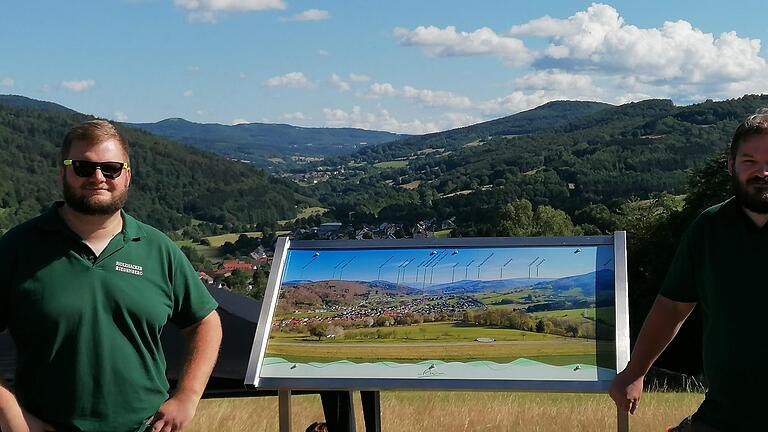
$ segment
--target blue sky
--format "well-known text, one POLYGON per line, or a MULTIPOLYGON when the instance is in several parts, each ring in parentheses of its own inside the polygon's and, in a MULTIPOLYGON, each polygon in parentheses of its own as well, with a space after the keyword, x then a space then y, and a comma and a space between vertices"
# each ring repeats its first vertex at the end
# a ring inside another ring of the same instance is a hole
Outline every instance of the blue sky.
POLYGON ((608 246, 583 246, 579 247, 544 247, 433 249, 337 250, 314 251, 308 250, 290 250, 283 276, 283 281, 300 280, 311 280, 315 281, 336 279, 370 281, 378 279, 415 285, 418 271, 418 281, 423 281, 426 273, 426 284, 439 284, 462 280, 492 280, 528 277, 530 268, 531 277, 537 277, 544 278, 556 278, 584 274, 605 268, 614 268, 611 258, 612 248, 608 246))
POLYGON ((448 129, 516 113, 558 99, 597 100, 615 104, 654 97, 669 98, 682 105, 710 98, 717 100, 766 91, 766 51, 761 42, 768 36, 760 2, 660 1, 594 3, 579 1, 450 1, 173 0, 7 1, 0 3, 0 94, 16 94, 53 101, 86 113, 121 121, 152 122, 171 117, 215 123, 262 122, 287 123, 303 126, 354 127, 408 133, 422 133, 448 129))

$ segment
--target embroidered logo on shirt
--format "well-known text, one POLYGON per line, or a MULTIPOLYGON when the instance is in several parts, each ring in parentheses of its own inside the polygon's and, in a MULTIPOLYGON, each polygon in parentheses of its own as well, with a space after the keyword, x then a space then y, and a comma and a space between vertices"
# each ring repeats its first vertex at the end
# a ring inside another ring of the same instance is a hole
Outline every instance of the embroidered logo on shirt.
POLYGON ((115 270, 127 273, 136 275, 141 276, 143 275, 143 267, 138 265, 125 263, 116 261, 115 266, 115 270))

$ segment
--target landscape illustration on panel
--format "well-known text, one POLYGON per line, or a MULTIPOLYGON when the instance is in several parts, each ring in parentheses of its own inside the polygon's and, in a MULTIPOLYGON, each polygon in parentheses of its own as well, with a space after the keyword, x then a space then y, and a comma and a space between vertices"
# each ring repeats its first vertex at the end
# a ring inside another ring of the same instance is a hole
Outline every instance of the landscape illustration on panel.
POLYGON ((288 250, 261 373, 261 377, 300 378, 393 378, 598 381, 614 376, 615 309, 613 248, 609 246, 499 247, 288 250))

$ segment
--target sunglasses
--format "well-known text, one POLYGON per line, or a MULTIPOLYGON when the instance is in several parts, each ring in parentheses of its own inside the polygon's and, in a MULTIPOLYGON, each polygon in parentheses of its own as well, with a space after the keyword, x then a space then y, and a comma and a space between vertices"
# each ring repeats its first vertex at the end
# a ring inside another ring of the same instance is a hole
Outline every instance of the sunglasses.
POLYGON ((120 162, 99 162, 83 160, 74 160, 68 159, 63 161, 63 166, 72 166, 74 172, 77 176, 86 178, 91 177, 95 172, 98 168, 106 179, 116 179, 122 174, 123 170, 130 170, 128 163, 120 162))

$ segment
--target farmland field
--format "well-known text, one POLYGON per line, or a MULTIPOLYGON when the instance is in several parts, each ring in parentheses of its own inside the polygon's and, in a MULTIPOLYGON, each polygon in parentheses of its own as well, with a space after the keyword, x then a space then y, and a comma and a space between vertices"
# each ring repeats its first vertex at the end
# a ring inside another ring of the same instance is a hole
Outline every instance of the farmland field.
POLYGON ((401 327, 360 329, 347 332, 338 338, 318 340, 305 333, 272 332, 267 355, 297 362, 327 362, 337 360, 347 360, 355 362, 380 361, 392 361, 409 362, 427 359, 439 359, 443 361, 462 361, 485 360, 507 363, 519 358, 524 358, 554 365, 581 364, 596 364, 596 350, 612 350, 610 344, 587 339, 562 337, 548 334, 509 329, 475 326, 462 326, 455 323, 440 322, 401 327), (478 337, 491 338, 496 341, 490 343, 475 342, 478 337))

